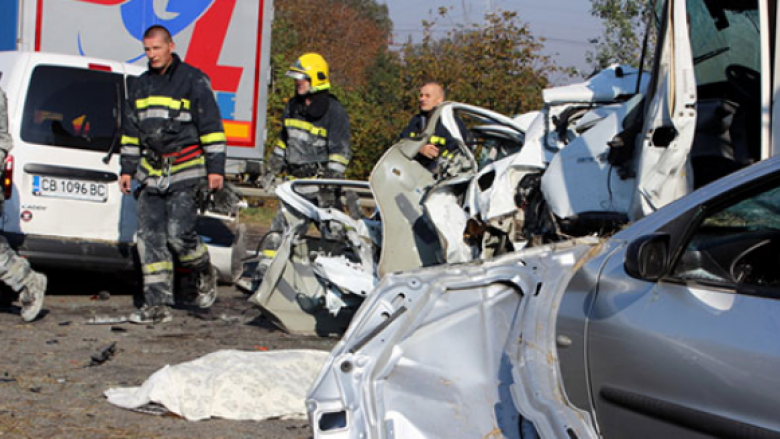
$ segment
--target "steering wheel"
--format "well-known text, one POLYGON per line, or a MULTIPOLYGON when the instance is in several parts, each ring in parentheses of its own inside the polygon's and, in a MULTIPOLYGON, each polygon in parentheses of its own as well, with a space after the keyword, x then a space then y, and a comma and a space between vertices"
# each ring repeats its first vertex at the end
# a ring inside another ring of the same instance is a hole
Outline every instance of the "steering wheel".
POLYGON ((772 239, 764 239, 742 251, 742 252, 735 257, 730 265, 729 272, 732 281, 736 283, 744 283, 748 277, 752 275, 755 268, 754 265, 755 261, 750 261, 748 256, 755 255, 757 250, 761 249, 772 243, 772 239))
POLYGON ((761 77, 759 72, 743 65, 731 64, 727 66, 725 71, 728 82, 742 99, 743 102, 756 105, 760 104, 761 77))

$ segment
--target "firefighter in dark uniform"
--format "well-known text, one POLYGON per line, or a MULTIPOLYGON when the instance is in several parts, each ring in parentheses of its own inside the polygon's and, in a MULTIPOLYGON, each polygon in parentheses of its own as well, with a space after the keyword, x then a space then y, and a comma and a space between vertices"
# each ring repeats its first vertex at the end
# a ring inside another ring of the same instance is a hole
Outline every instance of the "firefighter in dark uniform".
MULTIPOLYGON (((401 134, 400 138, 416 138, 424 132, 431 115, 437 106, 445 101, 445 91, 441 84, 431 81, 424 84, 421 88, 419 94, 419 104, 420 112, 414 116, 401 134)), ((429 143, 422 147, 415 159, 428 169, 435 170, 437 158, 449 158, 458 151, 458 142, 444 125, 440 117, 429 143)), ((461 133, 467 132, 465 127, 460 119, 456 117, 456 121, 461 133)))
MULTIPOLYGON (((321 55, 314 53, 307 53, 298 58, 290 67, 286 75, 295 80, 296 94, 289 102, 283 112, 282 119, 282 132, 269 160, 269 169, 262 181, 264 188, 271 189, 274 178, 284 170, 289 178, 320 178, 339 179, 343 178, 351 157, 349 122, 347 113, 341 103, 329 92, 330 86, 328 65, 321 55)), ((263 243, 263 255, 272 258, 281 242, 281 234, 285 226, 285 219, 279 211, 273 221, 271 229, 263 243)), ((336 194, 331 188, 320 189, 313 185, 308 193, 300 193, 320 207, 332 207, 336 202, 336 194)))
MULTIPOLYGON (((15 253, 4 236, 0 235, 0 279, 12 290, 18 293, 21 307, 20 315, 24 321, 29 322, 35 320, 42 308, 47 284, 46 276, 31 269, 29 262, 15 253)), ((8 120, 7 99, 4 92, 0 87, 0 164, 4 163, 8 153, 14 145, 8 130, 8 120)), ((0 190, 0 214, 2 214, 2 207, 4 200, 4 194, 0 190)), ((4 297, 0 301, 5 302, 8 298, 4 297)))
POLYGON ((143 42, 149 69, 131 85, 124 117, 121 157, 121 189, 126 194, 131 194, 133 176, 137 181, 138 251, 142 265, 145 305, 130 316, 130 322, 144 324, 171 321, 170 306, 174 303, 173 289, 174 267, 172 251, 181 267, 193 270, 197 277, 197 296, 194 304, 205 309, 214 303, 217 292, 215 268, 211 265, 207 248, 196 232, 198 190, 207 184, 210 191, 222 189, 224 179, 226 140, 219 111, 208 77, 201 71, 183 62, 174 52, 175 46, 166 27, 155 25, 145 31, 143 42))

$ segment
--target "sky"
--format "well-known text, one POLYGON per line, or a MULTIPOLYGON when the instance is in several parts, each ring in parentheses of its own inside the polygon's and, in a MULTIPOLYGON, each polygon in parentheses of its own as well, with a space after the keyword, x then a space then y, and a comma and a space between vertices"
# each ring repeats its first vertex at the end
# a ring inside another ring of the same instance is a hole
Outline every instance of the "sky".
POLYGON ((442 34, 447 29, 463 23, 481 22, 487 9, 517 11, 520 20, 530 25, 534 36, 546 38, 544 54, 550 55, 560 66, 572 66, 583 70, 585 74, 590 73, 590 69, 585 61, 585 52, 592 49, 587 40, 600 36, 602 32, 602 22, 590 15, 590 0, 377 0, 381 3, 387 4, 394 27, 394 42, 404 43, 410 35, 415 41, 422 36, 421 20, 438 17, 436 12, 440 6, 452 7, 450 13, 451 21, 439 21, 442 34))

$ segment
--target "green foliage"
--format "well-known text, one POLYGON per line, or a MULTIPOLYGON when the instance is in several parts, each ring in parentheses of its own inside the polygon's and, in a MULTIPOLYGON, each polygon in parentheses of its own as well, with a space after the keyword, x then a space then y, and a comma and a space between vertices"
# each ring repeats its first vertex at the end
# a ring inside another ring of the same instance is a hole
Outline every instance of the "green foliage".
MULTIPOLYGON (((528 25, 520 22, 516 12, 505 11, 497 13, 487 13, 483 24, 472 28, 449 31, 444 38, 435 39, 433 35, 437 21, 423 21, 424 37, 420 44, 406 43, 403 48, 403 79, 406 96, 406 111, 413 111, 416 107, 416 99, 419 86, 426 80, 436 80, 447 88, 447 99, 485 107, 504 114, 514 114, 540 108, 542 104, 541 90, 548 85, 550 75, 557 73, 567 73, 553 64, 547 56, 541 55, 543 40, 536 39, 531 33, 528 25)), ((448 11, 442 8, 439 12, 441 18, 446 18, 448 11)))
MULTIPOLYGON (((615 63, 626 64, 635 67, 639 67, 643 40, 647 27, 647 22, 652 12, 650 8, 651 4, 646 0, 591 0, 591 14, 603 21, 604 32, 602 36, 590 41, 595 47, 595 51, 588 51, 586 55, 586 61, 593 66, 595 72, 615 63)), ((645 67, 650 65, 648 61, 653 53, 646 53, 645 67)), ((654 48, 654 43, 649 46, 654 48)))
MULTIPOLYGON (((484 23, 475 27, 457 29, 438 39, 433 37, 436 21, 423 21, 424 37, 420 43, 406 42, 399 52, 389 51, 388 44, 392 26, 385 5, 372 0, 291 0, 278 3, 272 38, 272 57, 273 71, 268 104, 268 131, 267 154, 271 153, 281 130, 280 119, 284 106, 294 94, 293 81, 284 76, 288 66, 300 54, 311 51, 319 52, 328 60, 331 70, 332 93, 344 104, 350 118, 353 157, 346 174, 350 179, 366 179, 385 150, 397 141, 399 134, 418 109, 417 98, 419 88, 424 81, 432 79, 442 83, 448 90, 448 99, 485 107, 504 114, 512 114, 541 108, 541 90, 548 85, 550 74, 566 72, 552 64, 548 58, 540 54, 543 42, 532 35, 528 26, 520 22, 514 12, 487 13, 484 23)), ((440 19, 447 19, 447 8, 439 8, 440 19)))

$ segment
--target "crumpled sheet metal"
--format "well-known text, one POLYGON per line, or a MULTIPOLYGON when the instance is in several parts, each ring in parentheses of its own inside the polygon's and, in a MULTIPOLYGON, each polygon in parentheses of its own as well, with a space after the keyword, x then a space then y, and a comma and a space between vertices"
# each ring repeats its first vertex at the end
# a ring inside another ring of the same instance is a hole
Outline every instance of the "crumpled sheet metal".
POLYGON ((315 439, 429 438, 434 437, 463 438, 519 438, 520 409, 513 394, 517 384, 514 364, 523 325, 522 318, 534 304, 526 299, 534 294, 540 282, 560 277, 560 269, 574 266, 577 256, 586 252, 594 243, 578 245, 564 245, 566 256, 553 255, 560 245, 535 248, 498 258, 489 262, 430 268, 386 277, 355 316, 348 332, 332 352, 308 396, 307 407, 315 439))

